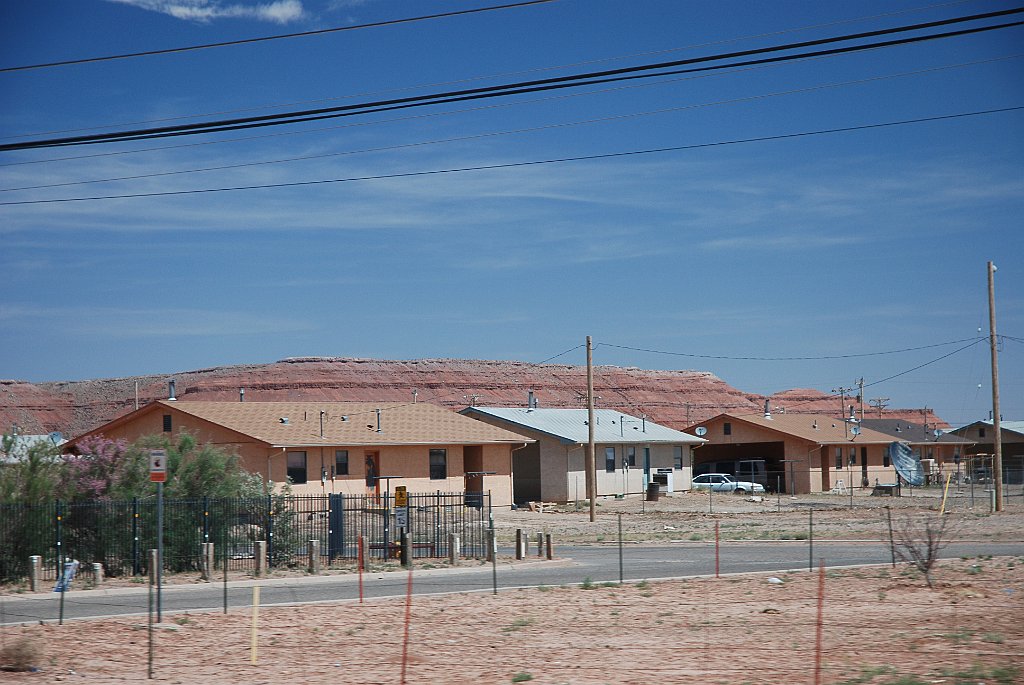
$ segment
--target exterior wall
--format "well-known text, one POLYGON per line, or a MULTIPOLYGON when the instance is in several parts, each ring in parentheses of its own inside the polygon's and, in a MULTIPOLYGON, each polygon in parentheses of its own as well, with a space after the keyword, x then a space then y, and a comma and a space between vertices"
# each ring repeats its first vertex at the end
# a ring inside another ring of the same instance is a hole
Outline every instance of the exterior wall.
MULTIPOLYGON (((465 490, 463 445, 365 446, 326 446, 322 447, 270 448, 243 435, 172 409, 165 411, 157 409, 105 433, 106 438, 134 441, 145 435, 169 435, 173 440, 184 431, 194 435, 199 444, 213 444, 238 454, 244 468, 280 486, 287 478, 286 451, 306 451, 307 483, 292 485, 293 494, 300 495, 331 493, 359 495, 367 494, 365 457, 368 452, 379 453, 379 476, 399 476, 379 483, 381 493, 402 484, 412 492, 461 492, 465 490), (433 447, 447 450, 447 479, 430 479, 429 452, 433 447), (321 467, 329 474, 334 463, 336 449, 349 451, 349 475, 321 482, 321 467), (164 414, 171 414, 172 429, 169 434, 163 431, 164 414)), ((512 502, 511 454, 515 445, 492 445, 483 445, 483 471, 495 471, 496 475, 484 476, 484 488, 492 493, 492 506, 509 506, 512 502)))
POLYGON ((869 486, 879 483, 896 483, 896 472, 891 466, 884 466, 884 457, 888 445, 858 443, 854 441, 845 442, 841 445, 844 450, 843 468, 835 469, 835 444, 822 445, 794 436, 771 431, 726 417, 718 417, 703 424, 709 429, 704 437, 714 444, 747 444, 763 442, 777 443, 782 441, 785 461, 785 491, 792 494, 804 494, 831 490, 841 478, 845 487, 849 488, 852 475, 854 487, 861 488, 862 478, 861 462, 862 458, 861 447, 867 448, 869 486), (850 447, 856 448, 857 464, 851 471, 848 467, 850 447), (723 425, 726 421, 731 423, 731 435, 725 435, 723 425))

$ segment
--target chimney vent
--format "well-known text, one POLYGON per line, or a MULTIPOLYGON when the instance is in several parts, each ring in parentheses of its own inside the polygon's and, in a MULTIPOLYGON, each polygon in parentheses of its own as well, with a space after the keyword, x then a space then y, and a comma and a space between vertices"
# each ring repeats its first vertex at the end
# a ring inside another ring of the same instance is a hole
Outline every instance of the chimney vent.
POLYGON ((169 393, 168 400, 171 401, 176 401, 175 390, 175 380, 171 379, 169 382, 168 393, 169 393))
POLYGON ((240 388, 239 391, 239 402, 244 402, 245 396, 245 392, 244 388, 240 388))
POLYGON ((771 420, 772 418, 770 410, 770 402, 767 398, 764 403, 764 419, 771 420))

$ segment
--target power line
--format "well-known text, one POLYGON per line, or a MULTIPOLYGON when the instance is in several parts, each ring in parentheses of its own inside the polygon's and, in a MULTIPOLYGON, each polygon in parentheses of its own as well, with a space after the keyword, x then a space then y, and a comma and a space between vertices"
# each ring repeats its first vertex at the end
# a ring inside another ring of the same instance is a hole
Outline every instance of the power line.
POLYGON ((771 357, 710 355, 689 353, 672 352, 640 348, 601 342, 597 346, 605 346, 619 349, 658 354, 694 358, 739 361, 808 361, 846 359, 889 355, 952 345, 970 341, 974 343, 980 340, 987 340, 987 336, 983 338, 974 337, 934 344, 893 350, 874 352, 839 355, 812 356, 771 357))
POLYGON ((41 69, 159 55, 192 51, 312 36, 371 28, 376 28, 437 19, 501 10, 517 8, 554 2, 559 0, 526 0, 521 2, 404 18, 300 32, 180 47, 119 54, 11 67, 0 68, 0 73, 41 69))
POLYGON ((760 38, 765 38, 846 24, 855 23, 963 4, 972 0, 956 0, 952 2, 840 20, 819 24, 806 25, 787 29, 656 50, 593 59, 558 65, 554 65, 445 81, 397 87, 348 95, 282 103, 271 103, 243 108, 113 124, 80 128, 37 132, 12 136, 0 136, 0 140, 36 136, 64 134, 105 128, 131 126, 212 116, 220 116, 242 112, 327 102, 423 88, 432 88, 470 82, 579 67, 588 65, 684 51, 742 42, 760 38))
MULTIPOLYGON (((649 111, 631 113, 501 131, 495 131, 448 138, 317 154, 197 168, 85 180, 73 181, 8 188, 0 188, 0 192, 10 192, 143 179, 224 170, 319 159, 366 153, 387 151, 520 134, 584 125, 597 124, 721 105, 741 103, 852 85, 859 85, 887 79, 918 75, 948 69, 974 65, 995 60, 984 60, 976 62, 957 64, 841 82, 814 85, 802 88, 748 96, 739 98, 686 105, 649 111)), ((1024 58, 1022 54, 998 59, 1024 58)))
POLYGON ((0 206, 28 205, 151 197, 162 197, 223 192, 307 186, 362 181, 394 179, 534 166, 549 164, 588 161, 673 152, 696 149, 789 139, 939 121, 1022 110, 1024 105, 1005 108, 871 124, 715 142, 579 156, 434 170, 306 181, 227 187, 141 193, 0 202, 0 206))
POLYGON ((296 123, 430 105, 449 103, 629 80, 724 69, 856 52, 961 36, 1023 25, 1024 21, 1019 21, 851 46, 722 64, 675 69, 684 66, 804 48, 916 30, 1024 12, 1024 7, 1014 9, 860 33, 714 55, 500 85, 309 110, 170 126, 30 141, 0 145, 0 151, 7 151, 137 140, 226 131, 296 123))
MULTIPOLYGON (((717 76, 723 72, 714 72, 668 79, 655 83, 637 83, 573 93, 561 93, 556 95, 512 102, 492 103, 464 109, 422 113, 386 119, 377 119, 372 121, 347 123, 333 126, 292 131, 279 131, 267 134, 159 146, 52 158, 0 163, 0 167, 22 166, 154 152, 177 149, 244 142, 270 138, 309 134, 353 127, 360 127, 468 113, 590 96, 639 88, 644 88, 717 76)), ((890 78, 918 75, 931 72, 1024 57, 1024 53, 968 62, 945 65, 909 72, 872 77, 858 80, 810 87, 802 90, 787 91, 781 94, 831 87, 835 85, 852 85, 890 78)), ((773 68, 779 64, 749 66, 738 71, 745 71, 773 68)), ((708 104, 722 104, 741 101, 742 99, 716 102, 708 104)), ((768 94, 751 98, 768 97, 776 94, 768 94)))

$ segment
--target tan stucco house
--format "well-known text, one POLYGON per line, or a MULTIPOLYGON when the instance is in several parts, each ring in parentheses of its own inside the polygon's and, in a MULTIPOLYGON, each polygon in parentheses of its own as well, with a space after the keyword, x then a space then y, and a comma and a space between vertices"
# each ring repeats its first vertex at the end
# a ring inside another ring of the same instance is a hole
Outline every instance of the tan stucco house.
POLYGON ((201 443, 211 443, 237 453, 248 470, 280 485, 290 478, 294 494, 379 494, 402 484, 411 492, 490 492, 493 507, 512 504, 512 454, 534 441, 530 438, 426 403, 310 402, 232 402, 161 400, 129 413, 70 441, 66 448, 71 452, 82 438, 99 435, 131 442, 143 436, 189 432, 201 443))
POLYGON ((889 462, 888 447, 896 438, 860 425, 825 415, 776 413, 740 415, 722 414, 686 429, 705 438, 709 442, 695 452, 695 467, 708 463, 725 463, 746 460, 765 460, 769 488, 793 494, 830 491, 842 481, 844 487, 865 487, 880 483, 896 483, 896 471, 889 462))

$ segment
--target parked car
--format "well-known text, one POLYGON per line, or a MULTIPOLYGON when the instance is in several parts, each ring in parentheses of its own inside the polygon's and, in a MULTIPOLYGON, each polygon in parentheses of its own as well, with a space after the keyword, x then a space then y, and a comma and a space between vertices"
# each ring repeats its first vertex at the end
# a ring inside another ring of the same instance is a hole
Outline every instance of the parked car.
POLYGON ((721 473, 710 473, 694 477, 692 481, 692 489, 697 490, 712 490, 716 492, 730 492, 738 494, 755 493, 765 493, 764 485, 747 481, 737 481, 732 475, 721 473))

